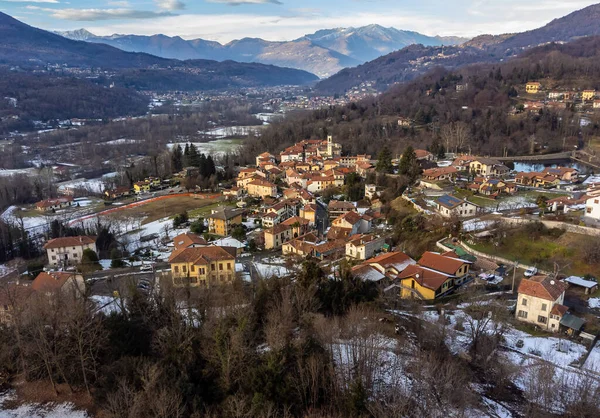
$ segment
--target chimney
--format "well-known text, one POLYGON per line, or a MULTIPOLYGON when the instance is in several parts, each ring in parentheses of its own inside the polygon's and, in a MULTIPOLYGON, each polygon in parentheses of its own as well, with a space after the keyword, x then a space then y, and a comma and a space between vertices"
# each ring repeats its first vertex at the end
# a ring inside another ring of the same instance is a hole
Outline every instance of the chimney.
POLYGON ((79 239, 81 244, 82 242, 83 244, 83 237, 80 236, 79 239))

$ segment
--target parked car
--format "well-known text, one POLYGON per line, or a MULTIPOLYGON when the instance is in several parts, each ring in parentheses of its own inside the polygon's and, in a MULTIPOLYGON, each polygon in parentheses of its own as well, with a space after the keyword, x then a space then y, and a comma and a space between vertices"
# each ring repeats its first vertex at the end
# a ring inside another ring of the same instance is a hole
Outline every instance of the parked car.
POLYGON ((149 264, 145 264, 140 267, 140 271, 152 271, 153 269, 153 265, 149 264))
POLYGON ((524 274, 526 277, 530 277, 534 276, 538 273, 538 269, 535 267, 529 267, 524 273, 524 274))

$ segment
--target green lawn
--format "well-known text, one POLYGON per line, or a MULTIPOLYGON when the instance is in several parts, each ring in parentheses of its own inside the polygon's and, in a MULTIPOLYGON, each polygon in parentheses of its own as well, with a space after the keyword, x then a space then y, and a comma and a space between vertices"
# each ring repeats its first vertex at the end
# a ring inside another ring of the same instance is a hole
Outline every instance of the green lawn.
POLYGON ((598 265, 586 263, 582 254, 581 243, 591 238, 584 235, 566 232, 559 237, 545 236, 535 239, 523 231, 517 232, 513 231, 508 234, 497 247, 494 242, 488 241, 471 245, 475 250, 498 256, 527 265, 534 265, 543 270, 553 271, 557 262, 562 274, 570 274, 582 276, 589 274, 595 275, 598 270, 598 265))

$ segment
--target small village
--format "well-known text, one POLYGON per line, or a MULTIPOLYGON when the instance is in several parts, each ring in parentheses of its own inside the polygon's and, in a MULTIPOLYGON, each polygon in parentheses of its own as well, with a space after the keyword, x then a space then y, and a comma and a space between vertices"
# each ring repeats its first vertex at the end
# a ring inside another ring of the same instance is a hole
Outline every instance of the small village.
MULTIPOLYGON (((594 271, 565 260, 564 265, 514 255, 507 234, 538 234, 542 238, 600 236, 600 179, 574 168, 555 164, 536 171, 510 170, 511 160, 468 155, 435 155, 426 149, 407 150, 422 169, 417 181, 393 201, 392 206, 411 214, 412 221, 427 222, 423 228, 453 230, 419 252, 403 250, 409 242, 395 240, 396 232, 380 199, 386 188, 378 185, 378 161, 369 155, 346 155, 331 135, 324 140, 306 140, 285 149, 279 154, 260 153, 252 166, 240 167, 235 180, 221 185, 218 193, 204 191, 196 184, 186 184, 186 179, 197 174, 198 169, 190 166, 168 179, 148 178, 129 187, 106 188, 102 197, 110 209, 103 209, 99 199, 66 195, 34 204, 33 212, 49 219, 67 219, 69 226, 97 222, 100 216, 120 216, 127 211, 157 205, 159 214, 150 223, 123 220, 118 238, 124 249, 101 257, 99 237, 84 235, 54 238, 45 241, 46 265, 31 281, 23 277, 30 273, 4 267, 5 278, 12 278, 11 295, 27 300, 34 294, 67 293, 76 298, 89 297, 104 315, 120 310, 121 300, 132 292, 150 295, 165 287, 184 292, 242 283, 250 287, 267 278, 297 275, 308 260, 319 266, 334 282, 347 266, 353 277, 375 287, 399 333, 405 321, 421 320, 456 332, 449 344, 451 351, 461 353, 465 337, 456 322, 473 321, 471 310, 475 307, 500 310, 507 331, 504 349, 519 354, 518 362, 539 360, 565 368, 572 375, 600 373, 600 294, 594 271), (189 209, 171 216, 173 203, 187 199, 189 209), (418 301, 420 309, 408 308, 418 301)), ((11 302, 5 294, 0 303, 0 321, 11 323, 11 302)), ((404 156, 391 159, 393 179, 404 156)))

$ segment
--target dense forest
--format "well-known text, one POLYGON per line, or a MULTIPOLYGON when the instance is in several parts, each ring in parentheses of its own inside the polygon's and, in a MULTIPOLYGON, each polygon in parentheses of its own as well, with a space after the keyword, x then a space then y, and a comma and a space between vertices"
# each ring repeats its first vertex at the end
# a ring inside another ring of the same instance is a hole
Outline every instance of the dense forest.
POLYGON ((119 87, 109 88, 88 80, 71 77, 58 77, 47 74, 36 74, 11 71, 0 71, 0 135, 16 130, 25 130, 33 128, 32 121, 62 120, 71 118, 94 119, 102 119, 143 114, 147 112, 149 100, 133 90, 119 87))
POLYGON ((278 151, 290 144, 303 139, 321 137, 332 133, 344 146, 345 153, 367 153, 375 156, 385 144, 396 154, 400 153, 408 143, 423 148, 436 142, 444 144, 448 151, 476 152, 491 155, 531 153, 532 144, 546 152, 560 151, 566 146, 572 149, 600 132, 598 116, 591 114, 584 115, 592 123, 581 127, 581 114, 572 107, 561 109, 546 108, 534 112, 520 111, 516 105, 525 98, 524 85, 527 81, 542 81, 547 88, 580 89, 600 87, 600 38, 586 38, 567 44, 552 44, 536 48, 502 64, 476 64, 453 71, 438 67, 414 81, 398 85, 380 96, 342 107, 333 107, 290 117, 269 127, 261 137, 247 143, 250 156, 262 150, 278 151), (399 117, 411 120, 413 127, 399 126, 399 117), (456 85, 465 86, 464 91, 457 92, 456 85))
MULTIPOLYGON (((372 283, 353 278, 348 267, 343 267, 335 281, 327 277, 315 261, 307 260, 295 280, 274 277, 249 287, 237 281, 235 285, 178 291, 162 285, 158 294, 127 293, 126 278, 120 293, 125 297, 116 300, 109 311, 98 312, 86 295, 64 293, 31 295, 26 299, 13 288, 1 288, 13 309, 14 325, 0 327, 0 377, 20 376, 24 386, 43 382, 47 399, 75 399, 95 415, 113 418, 172 417, 273 417, 339 418, 344 417, 443 417, 484 416, 487 409, 481 395, 494 399, 521 415, 535 418, 553 416, 551 411, 564 411, 561 417, 592 417, 598 413, 597 392, 591 378, 574 381, 547 378, 556 372, 552 367, 540 367, 519 390, 511 381, 519 372, 497 350, 502 341, 502 326, 488 333, 476 332, 468 336, 469 356, 457 357, 445 346, 445 328, 404 319, 398 336, 394 334, 394 326, 379 309, 385 307, 372 283)), ((499 322, 507 312, 493 304, 473 304, 469 312, 475 317, 490 316, 499 322)), ((408 303, 401 308, 419 315, 419 306, 408 303)))

